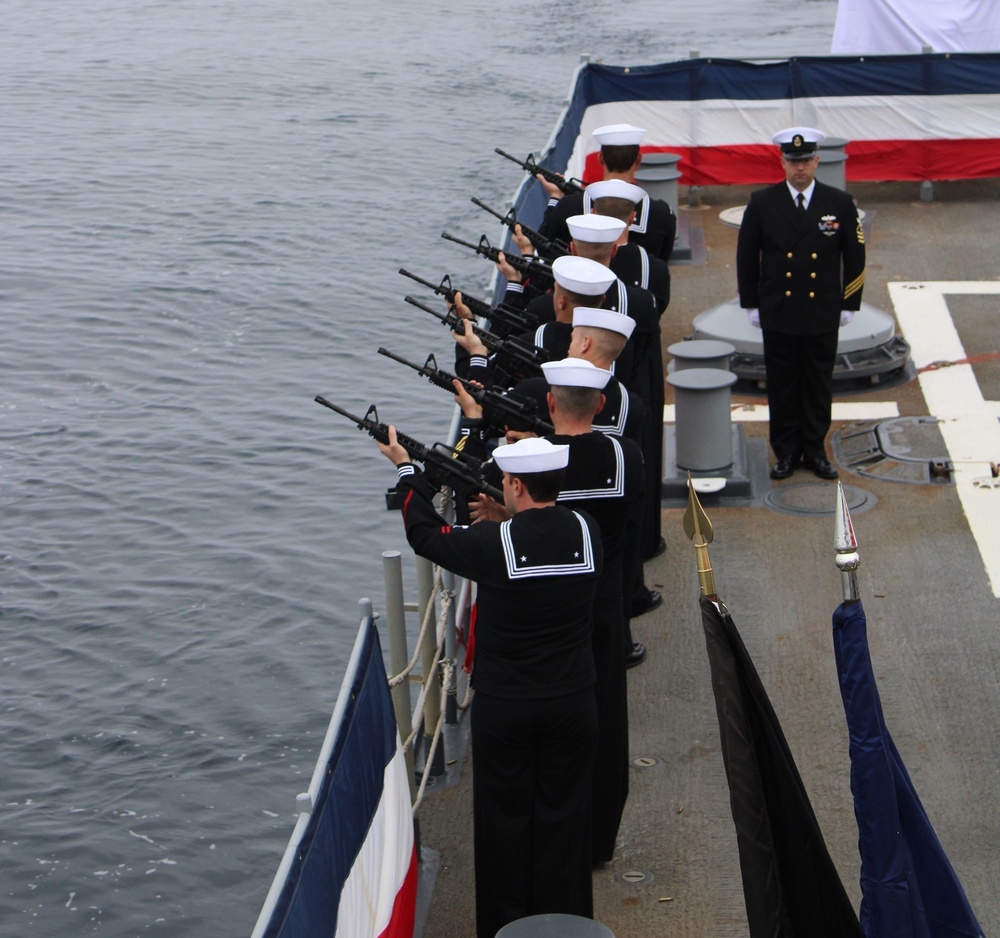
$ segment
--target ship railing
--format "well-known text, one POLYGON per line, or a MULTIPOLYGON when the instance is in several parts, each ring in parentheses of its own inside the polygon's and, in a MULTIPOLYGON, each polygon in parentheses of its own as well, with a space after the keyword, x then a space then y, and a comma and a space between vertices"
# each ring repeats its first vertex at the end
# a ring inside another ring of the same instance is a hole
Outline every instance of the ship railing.
MULTIPOLYGON (((469 703, 471 692, 467 676, 459 661, 469 633, 469 621, 475 589, 473 583, 415 555, 416 601, 404 599, 403 564, 400 551, 385 551, 382 556, 385 585, 389 682, 399 734, 403 745, 415 816, 429 784, 446 774, 446 764, 458 761, 458 753, 446 753, 442 739, 446 739, 445 727, 458 725, 469 703), (407 614, 416 615, 420 627, 411 652, 408 639, 407 614), (415 701, 412 690, 418 688, 415 701)), ((453 506, 449 499, 440 496, 439 510, 446 517, 453 517, 453 506)), ((463 745, 460 736, 455 735, 455 746, 463 745)))

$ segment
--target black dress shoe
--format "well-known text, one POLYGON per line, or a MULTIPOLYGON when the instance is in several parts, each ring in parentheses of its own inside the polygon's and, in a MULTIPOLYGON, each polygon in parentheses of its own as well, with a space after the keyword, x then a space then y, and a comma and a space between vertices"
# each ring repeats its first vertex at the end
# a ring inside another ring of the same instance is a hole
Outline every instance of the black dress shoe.
POLYGON ((626 656, 626 669, 634 667, 642 663, 646 656, 646 650, 644 645, 640 642, 634 642, 630 650, 626 656))
POLYGON ((633 601, 630 612, 632 618, 636 618, 649 612, 659 607, 663 604, 663 598, 661 593, 657 590, 647 590, 647 595, 640 601, 633 601))
POLYGON ((821 479, 832 480, 838 478, 838 473, 828 460, 823 457, 812 459, 807 459, 803 461, 803 465, 821 479))
POLYGON ((770 477, 777 480, 784 479, 791 477, 795 468, 799 465, 799 457, 783 456, 776 463, 770 471, 770 477))

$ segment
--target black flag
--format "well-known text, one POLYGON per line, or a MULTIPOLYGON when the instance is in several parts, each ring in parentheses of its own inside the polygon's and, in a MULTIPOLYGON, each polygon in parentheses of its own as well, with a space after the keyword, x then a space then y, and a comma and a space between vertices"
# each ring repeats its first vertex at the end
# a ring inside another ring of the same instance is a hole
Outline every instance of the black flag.
POLYGON ((730 788, 731 809, 736 829, 750 938, 860 938, 862 932, 855 912, 827 850, 814 813, 774 710, 732 618, 703 595, 700 601, 719 724, 722 752, 730 788))

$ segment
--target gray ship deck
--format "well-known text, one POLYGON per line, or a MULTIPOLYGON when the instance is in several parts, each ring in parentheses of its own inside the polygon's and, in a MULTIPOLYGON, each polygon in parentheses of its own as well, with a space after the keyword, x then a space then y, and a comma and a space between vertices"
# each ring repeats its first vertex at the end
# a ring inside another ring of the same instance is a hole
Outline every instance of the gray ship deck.
MULTIPOLYGON (((853 515, 863 561, 859 576, 886 721, 933 824, 986 934, 1000 934, 1000 819, 995 804, 1000 772, 1000 640, 1000 605, 987 571, 989 544, 975 537, 954 484, 911 484, 863 477, 840 466, 843 483, 867 492, 870 507, 853 515)), ((635 767, 615 859, 594 874, 595 916, 621 938, 655 934, 723 938, 747 935, 738 857, 700 618, 694 550, 682 531, 680 506, 663 508, 667 553, 647 564, 647 582, 663 590, 665 606, 633 622, 633 634, 650 650, 645 664, 629 672, 631 754, 647 766, 635 767)), ((856 826, 850 789, 847 738, 830 636, 830 617, 841 596, 832 546, 835 486, 801 472, 781 484, 767 479, 766 423, 747 423, 745 427, 754 495, 741 503, 703 501, 716 533, 710 551, 718 587, 749 649, 783 726, 830 850, 856 908, 860 898, 856 826), (763 504, 768 491, 802 485, 805 501, 828 502, 831 515, 778 513, 763 504)), ((1000 180, 935 184, 935 202, 919 203, 917 183, 850 186, 871 220, 865 301, 890 312, 889 282, 997 280, 1000 225, 1000 180)), ((420 811, 422 842, 441 856, 425 938, 474 936, 470 762, 465 762, 460 785, 434 794, 420 811)), ((702 192, 703 209, 685 211, 694 244, 704 238, 703 258, 674 268, 673 299, 664 320, 663 348, 691 333, 692 316, 735 295, 735 231, 719 222, 718 211, 744 202, 750 189, 714 188, 702 192)), ((948 303, 985 401, 1000 401, 996 296, 967 295, 948 303)), ((896 387, 872 387, 845 400, 897 401, 901 416, 929 414, 923 391, 915 379, 896 387)), ((763 398, 736 394, 733 399, 761 403, 763 398)))

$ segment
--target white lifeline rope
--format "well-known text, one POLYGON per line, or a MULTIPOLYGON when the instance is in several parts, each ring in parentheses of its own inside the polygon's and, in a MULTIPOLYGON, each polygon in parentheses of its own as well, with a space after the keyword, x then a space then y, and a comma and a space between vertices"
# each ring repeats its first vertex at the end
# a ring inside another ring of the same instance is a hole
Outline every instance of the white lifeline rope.
MULTIPOLYGON (((432 764, 444 725, 445 709, 442 707, 425 760, 425 768, 422 774, 421 781, 412 806, 412 814, 415 818, 418 809, 423 799, 430 776, 428 769, 432 764)), ((441 661, 441 667, 444 673, 443 677, 446 682, 450 680, 450 672, 454 667, 452 663, 441 661)))

